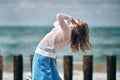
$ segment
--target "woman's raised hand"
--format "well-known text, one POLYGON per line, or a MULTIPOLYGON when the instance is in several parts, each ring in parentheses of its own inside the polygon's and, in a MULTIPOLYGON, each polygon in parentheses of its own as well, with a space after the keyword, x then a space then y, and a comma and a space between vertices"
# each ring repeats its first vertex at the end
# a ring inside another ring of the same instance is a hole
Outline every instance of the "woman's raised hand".
POLYGON ((71 22, 72 24, 76 24, 75 20, 72 18, 71 22))

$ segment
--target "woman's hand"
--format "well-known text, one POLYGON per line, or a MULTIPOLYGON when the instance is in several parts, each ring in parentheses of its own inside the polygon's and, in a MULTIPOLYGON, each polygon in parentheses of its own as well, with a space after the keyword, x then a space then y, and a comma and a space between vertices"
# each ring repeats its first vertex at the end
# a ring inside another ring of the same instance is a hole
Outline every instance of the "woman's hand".
POLYGON ((76 23, 74 19, 72 17, 71 23, 75 25, 76 25, 76 23))
POLYGON ((71 21, 70 27, 71 25, 71 29, 75 29, 73 28, 77 27, 77 24, 73 18, 71 21))
POLYGON ((80 25, 84 23, 84 22, 78 19, 75 20, 76 24, 80 25))

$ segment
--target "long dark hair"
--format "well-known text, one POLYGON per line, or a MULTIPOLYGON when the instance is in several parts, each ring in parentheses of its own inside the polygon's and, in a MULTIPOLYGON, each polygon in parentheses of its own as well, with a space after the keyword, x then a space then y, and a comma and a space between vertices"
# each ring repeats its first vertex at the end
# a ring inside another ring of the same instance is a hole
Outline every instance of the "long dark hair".
POLYGON ((90 50, 91 48, 91 43, 89 41, 89 33, 88 24, 86 23, 84 23, 80 25, 77 25, 77 27, 73 29, 72 28, 71 37, 71 46, 72 52, 78 52, 79 50, 79 49, 84 52, 87 50, 90 50))

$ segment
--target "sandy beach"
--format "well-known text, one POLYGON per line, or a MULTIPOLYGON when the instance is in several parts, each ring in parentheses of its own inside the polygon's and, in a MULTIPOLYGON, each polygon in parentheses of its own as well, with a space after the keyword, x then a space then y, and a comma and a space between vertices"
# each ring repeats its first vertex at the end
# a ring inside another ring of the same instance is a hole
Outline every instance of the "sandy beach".
MULTIPOLYGON (((98 72, 94 72, 93 75, 93 80, 106 80, 107 78, 106 73, 98 72)), ((75 71, 74 69, 73 74, 73 80, 83 80, 83 72, 81 71, 75 71)), ((13 80, 13 73, 9 72, 3 72, 3 79, 6 80, 13 80)), ((31 80, 31 72, 24 72, 23 75, 23 80, 31 80)), ((116 80, 120 80, 120 72, 117 72, 116 75, 116 80)), ((63 73, 64 72, 60 72, 60 77, 61 75, 62 80, 64 80, 63 73)))
MULTIPOLYGON (((102 64, 98 63, 97 65, 97 63, 93 65, 93 80, 106 80, 107 78, 106 68, 106 64, 100 63, 102 64)), ((83 76, 82 67, 83 66, 82 63, 77 64, 79 63, 74 63, 73 68, 73 80, 83 80, 83 76)), ((13 65, 11 64, 6 64, 5 66, 4 64, 3 78, 5 80, 9 80, 7 79, 13 80, 13 65)), ((64 63, 58 61, 59 64, 57 64, 59 72, 60 72, 60 77, 61 75, 62 80, 64 80, 64 77, 63 74, 64 76, 63 69, 62 65, 63 66, 62 64, 64 63), (60 67, 62 68, 59 68, 60 67)), ((31 72, 29 71, 24 71, 23 74, 23 80, 31 80, 31 72)), ((120 80, 120 71, 118 70, 117 70, 116 75, 116 80, 120 80)), ((117 69, 118 69, 119 69, 120 65, 117 65, 117 69)))

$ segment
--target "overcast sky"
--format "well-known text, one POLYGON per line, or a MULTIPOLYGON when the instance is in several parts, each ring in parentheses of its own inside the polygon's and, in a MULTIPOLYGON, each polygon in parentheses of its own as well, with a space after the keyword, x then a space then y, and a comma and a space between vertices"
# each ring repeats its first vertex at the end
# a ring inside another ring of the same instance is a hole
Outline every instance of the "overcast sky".
POLYGON ((52 22, 56 20, 56 14, 60 12, 61 13, 65 13, 70 15, 74 18, 79 18, 84 21, 88 23, 89 25, 94 26, 120 26, 120 0, 0 0, 0 25, 51 25, 54 23, 52 22))

